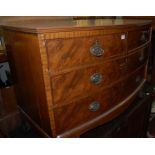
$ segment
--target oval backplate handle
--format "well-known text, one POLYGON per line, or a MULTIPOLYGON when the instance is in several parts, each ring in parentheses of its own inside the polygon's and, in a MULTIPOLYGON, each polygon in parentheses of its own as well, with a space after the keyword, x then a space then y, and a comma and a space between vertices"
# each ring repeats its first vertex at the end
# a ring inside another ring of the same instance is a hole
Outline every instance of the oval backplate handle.
POLYGON ((94 45, 90 48, 90 53, 94 56, 99 57, 103 55, 104 54, 104 50, 103 49, 97 40, 94 45))
POLYGON ((93 112, 97 111, 100 107, 100 103, 97 101, 92 102, 89 106, 89 110, 93 112))
POLYGON ((100 84, 102 82, 103 78, 102 74, 98 73, 94 73, 96 74, 93 74, 90 78, 91 83, 96 84, 100 84))

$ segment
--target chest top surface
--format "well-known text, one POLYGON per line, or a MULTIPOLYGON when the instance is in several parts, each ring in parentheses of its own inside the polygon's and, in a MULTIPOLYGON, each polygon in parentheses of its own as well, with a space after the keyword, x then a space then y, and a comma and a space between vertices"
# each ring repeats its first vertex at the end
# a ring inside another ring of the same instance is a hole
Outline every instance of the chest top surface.
POLYGON ((4 23, 2 25, 3 28, 8 29, 19 31, 24 31, 32 33, 55 32, 59 31, 76 30, 83 29, 87 30, 94 29, 107 29, 115 27, 118 28, 126 27, 127 28, 133 26, 144 26, 149 24, 153 24, 151 20, 140 20, 122 19, 84 19, 80 20, 74 19, 59 19, 51 20, 43 19, 41 20, 32 20, 20 21, 16 21, 4 23))

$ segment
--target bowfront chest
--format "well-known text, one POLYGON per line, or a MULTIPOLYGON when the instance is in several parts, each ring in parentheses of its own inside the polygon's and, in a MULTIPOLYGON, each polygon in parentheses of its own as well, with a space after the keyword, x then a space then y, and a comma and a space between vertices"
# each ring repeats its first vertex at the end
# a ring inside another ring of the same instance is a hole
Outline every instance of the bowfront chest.
POLYGON ((142 88, 146 80, 147 68, 149 53, 149 49, 151 37, 151 21, 122 20, 118 19, 114 20, 109 19, 103 20, 98 19, 94 20, 37 20, 22 22, 14 22, 3 25, 4 37, 9 60, 13 75, 16 91, 17 100, 22 112, 34 126, 46 137, 78 137, 82 134, 115 118, 127 109, 142 88))

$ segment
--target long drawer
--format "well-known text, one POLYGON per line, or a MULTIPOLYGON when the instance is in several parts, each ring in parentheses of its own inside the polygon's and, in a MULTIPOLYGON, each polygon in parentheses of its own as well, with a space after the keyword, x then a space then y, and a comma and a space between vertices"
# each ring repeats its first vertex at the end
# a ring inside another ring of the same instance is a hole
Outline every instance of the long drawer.
POLYGON ((54 108, 54 114, 57 134, 59 134, 63 132, 78 126, 87 122, 109 110, 118 104, 129 96, 141 83, 144 79, 144 67, 142 67, 134 73, 127 78, 120 82, 114 85, 114 86, 94 94, 90 96, 80 100, 64 106, 62 106, 58 108, 54 108))
POLYGON ((111 35, 98 36, 90 37, 85 37, 77 38, 71 39, 73 38, 67 39, 63 39, 47 40, 46 42, 46 46, 48 55, 49 67, 51 69, 51 73, 54 74, 62 70, 74 67, 80 66, 87 65, 100 62, 100 63, 107 59, 124 54, 125 48, 124 39, 125 41, 125 34, 113 34, 111 35))
MULTIPOLYGON (((63 106, 59 108, 54 108, 54 115, 56 128, 57 134, 59 134, 63 132, 73 128, 87 122, 87 121, 91 120, 96 117, 100 115, 104 112, 111 108, 113 105, 114 98, 112 98, 113 94, 113 92, 111 88, 107 89, 106 90, 99 93, 94 93, 94 95, 90 96, 76 102, 72 102, 71 104, 63 106)), ((114 87, 116 88, 115 89, 118 94, 120 94, 119 91, 119 85, 114 87)), ((116 96, 115 97, 116 99, 116 96)))
POLYGON ((52 77, 51 76, 53 94, 54 102, 54 104, 64 104, 69 102, 75 99, 80 98, 99 91, 104 88, 110 85, 118 80, 123 76, 127 74, 127 70, 123 66, 125 62, 125 58, 123 58, 115 60, 91 67, 83 69, 76 70, 68 73, 52 77))

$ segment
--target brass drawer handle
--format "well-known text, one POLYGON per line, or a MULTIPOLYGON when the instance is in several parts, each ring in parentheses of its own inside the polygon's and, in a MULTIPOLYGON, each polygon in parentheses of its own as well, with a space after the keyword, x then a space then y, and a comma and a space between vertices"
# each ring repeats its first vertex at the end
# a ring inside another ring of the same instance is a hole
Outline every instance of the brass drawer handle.
POLYGON ((90 49, 90 53, 94 56, 99 57, 103 55, 104 53, 104 51, 98 41, 96 41, 96 42, 90 49))
POLYGON ((100 73, 97 73, 93 74, 90 78, 91 83, 96 84, 100 84, 102 82, 103 78, 103 77, 100 73))
POLYGON ((100 103, 97 101, 95 101, 90 104, 88 109, 93 112, 97 111, 100 107, 100 103))

